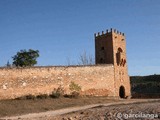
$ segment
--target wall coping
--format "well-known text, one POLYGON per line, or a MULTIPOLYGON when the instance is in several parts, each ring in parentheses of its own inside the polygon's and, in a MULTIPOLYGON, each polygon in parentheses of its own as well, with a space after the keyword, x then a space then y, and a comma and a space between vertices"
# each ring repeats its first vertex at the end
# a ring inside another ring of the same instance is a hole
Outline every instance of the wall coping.
POLYGON ((35 69, 39 68, 37 69, 41 68, 39 69, 44 68, 71 68, 84 67, 106 67, 113 66, 113 64, 98 64, 96 65, 76 65, 62 66, 64 65, 60 66, 62 65, 58 66, 39 66, 25 67, 0 67, 0 70, 4 69, 8 70, 13 69, 35 69))

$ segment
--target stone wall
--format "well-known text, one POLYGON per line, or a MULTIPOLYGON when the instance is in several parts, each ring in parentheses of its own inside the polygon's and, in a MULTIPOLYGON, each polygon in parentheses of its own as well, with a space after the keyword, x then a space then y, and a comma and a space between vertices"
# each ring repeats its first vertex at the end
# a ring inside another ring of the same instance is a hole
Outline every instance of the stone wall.
POLYGON ((81 94, 84 95, 114 96, 115 94, 114 73, 114 69, 113 65, 98 65, 94 66, 74 66, 66 67, 62 66, 58 67, 42 67, 20 68, 0 68, 0 99, 11 99, 25 95, 32 94, 32 95, 45 94, 49 94, 55 89, 53 88, 57 88, 61 85, 64 89, 66 94, 70 93, 71 92, 69 88, 69 86, 72 81, 77 84, 81 86, 82 89, 81 94))

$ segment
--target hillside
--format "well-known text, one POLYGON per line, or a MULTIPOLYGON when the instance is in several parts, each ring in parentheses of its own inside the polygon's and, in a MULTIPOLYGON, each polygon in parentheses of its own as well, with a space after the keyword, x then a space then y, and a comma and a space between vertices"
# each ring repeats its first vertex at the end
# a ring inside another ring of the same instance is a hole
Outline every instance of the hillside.
POLYGON ((157 97, 159 96, 160 98, 160 75, 151 75, 149 76, 132 76, 130 77, 131 87, 132 96, 135 97, 142 97, 142 94, 145 98, 146 96, 149 97, 157 97))

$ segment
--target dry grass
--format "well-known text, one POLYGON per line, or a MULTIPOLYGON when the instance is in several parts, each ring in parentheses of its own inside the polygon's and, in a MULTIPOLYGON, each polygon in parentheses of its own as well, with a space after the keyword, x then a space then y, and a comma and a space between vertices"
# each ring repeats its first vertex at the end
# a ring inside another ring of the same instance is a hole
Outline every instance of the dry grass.
POLYGON ((60 97, 62 98, 58 98, 52 99, 54 98, 36 99, 27 99, 11 100, 1 100, 0 103, 0 117, 10 116, 19 115, 30 113, 34 113, 43 112, 51 110, 55 110, 64 108, 76 106, 80 106, 92 104, 101 103, 105 103, 110 102, 117 101, 119 100, 110 100, 105 97, 80 97, 76 99, 77 98, 66 98, 60 97))

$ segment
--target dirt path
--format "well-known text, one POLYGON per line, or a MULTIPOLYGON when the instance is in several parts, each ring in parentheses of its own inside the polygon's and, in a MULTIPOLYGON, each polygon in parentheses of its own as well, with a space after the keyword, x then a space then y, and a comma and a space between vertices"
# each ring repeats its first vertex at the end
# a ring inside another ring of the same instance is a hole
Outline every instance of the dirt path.
POLYGON ((129 100, 120 100, 117 102, 112 102, 104 104, 98 104, 88 105, 80 107, 74 107, 62 109, 60 110, 50 111, 38 113, 34 113, 18 116, 10 117, 6 117, 0 118, 0 120, 10 120, 8 119, 15 120, 37 120, 41 119, 52 118, 56 116, 59 116, 64 114, 71 113, 78 111, 86 110, 87 109, 94 108, 102 106, 105 107, 113 105, 123 105, 137 103, 145 103, 160 102, 160 99, 131 99, 129 100))

